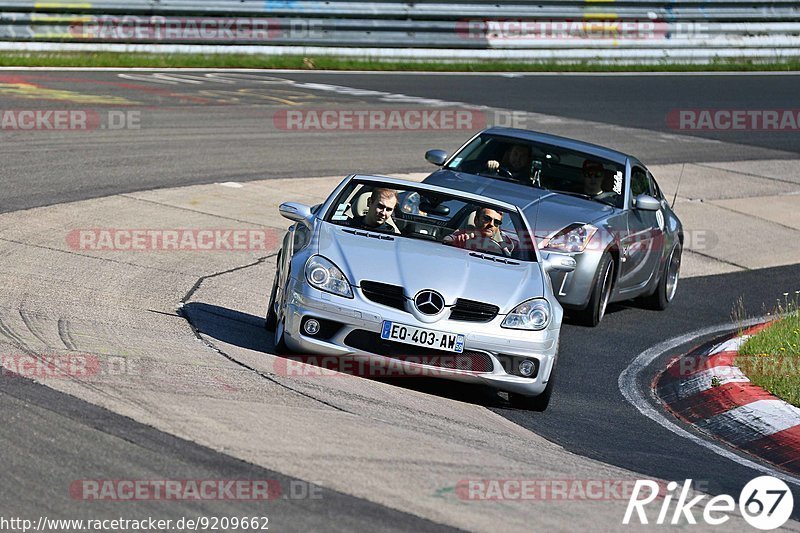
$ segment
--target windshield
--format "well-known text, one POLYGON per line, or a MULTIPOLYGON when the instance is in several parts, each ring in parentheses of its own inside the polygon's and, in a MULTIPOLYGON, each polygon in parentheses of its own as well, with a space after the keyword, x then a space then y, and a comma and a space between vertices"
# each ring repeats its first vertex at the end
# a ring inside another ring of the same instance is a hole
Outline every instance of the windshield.
POLYGON ((346 186, 335 200, 324 218, 326 222, 345 227, 353 233, 364 230, 396 237, 428 242, 432 246, 447 246, 463 249, 467 253, 479 253, 525 261, 536 261, 536 256, 525 226, 518 212, 506 210, 490 202, 476 202, 464 199, 454 194, 434 192, 408 187, 400 189, 374 182, 365 182, 355 179, 346 186))
POLYGON ((621 208, 624 204, 624 167, 611 161, 564 148, 528 141, 523 139, 484 134, 476 138, 455 155, 445 168, 510 181, 585 198, 621 208))

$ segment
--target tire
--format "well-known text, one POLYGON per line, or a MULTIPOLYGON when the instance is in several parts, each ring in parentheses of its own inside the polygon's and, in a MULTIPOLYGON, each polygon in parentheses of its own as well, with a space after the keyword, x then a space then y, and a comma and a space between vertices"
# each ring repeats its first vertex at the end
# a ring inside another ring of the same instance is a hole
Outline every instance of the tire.
POLYGON ((613 286, 616 265, 615 264, 613 258, 609 252, 605 252, 602 257, 597 270, 598 274, 593 283, 592 290, 587 307, 574 314, 579 323, 590 327, 594 327, 598 325, 604 316, 609 301, 613 286))
POLYGON ((509 401, 513 407, 526 410, 540 412, 544 412, 549 405, 552 395, 555 379, 555 366, 550 375, 549 380, 544 390, 540 395, 531 397, 513 393, 509 393, 509 401))
POLYGON ((275 299, 277 291, 277 285, 278 277, 276 273, 267 309, 264 326, 267 331, 273 332, 276 330, 277 322, 277 315, 275 311, 275 299))
MULTIPOLYGON (((284 336, 285 318, 279 321, 275 308, 279 276, 277 268, 274 279, 267 310, 264 326, 266 330, 274 333, 274 352, 279 355, 292 353, 286 346, 284 336)), ((277 260, 279 269, 281 258, 280 253, 277 260)))
POLYGON ((665 263, 665 265, 655 290, 651 295, 643 297, 642 301, 645 307, 656 310, 665 310, 674 298, 677 290, 681 260, 682 250, 681 244, 677 243, 673 248, 665 263))
POLYGON ((285 355, 293 353, 288 348, 285 343, 284 332, 284 318, 277 325, 276 323, 274 342, 274 348, 275 354, 280 355, 285 355))

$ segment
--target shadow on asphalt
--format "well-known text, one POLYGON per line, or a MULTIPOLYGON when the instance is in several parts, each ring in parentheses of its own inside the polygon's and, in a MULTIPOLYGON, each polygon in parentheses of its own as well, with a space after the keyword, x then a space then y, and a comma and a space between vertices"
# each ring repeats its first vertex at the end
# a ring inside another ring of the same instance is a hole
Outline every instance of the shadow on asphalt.
MULTIPOLYGON (((200 302, 194 302, 183 305, 182 313, 198 331, 207 336, 222 342, 243 348, 275 355, 273 333, 264 329, 264 318, 224 307, 200 302)), ((393 377, 359 376, 363 379, 368 379, 403 388, 467 403, 496 408, 514 409, 508 401, 506 395, 485 386, 467 384, 443 379, 412 377, 393 377)))

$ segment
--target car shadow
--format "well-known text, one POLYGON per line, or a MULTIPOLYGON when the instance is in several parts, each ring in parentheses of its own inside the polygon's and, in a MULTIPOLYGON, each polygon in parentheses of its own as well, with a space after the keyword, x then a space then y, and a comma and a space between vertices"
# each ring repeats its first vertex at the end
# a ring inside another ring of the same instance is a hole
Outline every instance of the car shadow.
MULTIPOLYGON (((232 309, 200 302, 193 302, 183 305, 182 313, 199 332, 218 341, 243 348, 275 355, 273 333, 264 329, 264 318, 232 309)), ((499 393, 487 386, 467 384, 444 379, 397 376, 393 377, 367 376, 358 375, 358 377, 388 384, 394 386, 463 402, 489 407, 512 408, 505 394, 499 393)))

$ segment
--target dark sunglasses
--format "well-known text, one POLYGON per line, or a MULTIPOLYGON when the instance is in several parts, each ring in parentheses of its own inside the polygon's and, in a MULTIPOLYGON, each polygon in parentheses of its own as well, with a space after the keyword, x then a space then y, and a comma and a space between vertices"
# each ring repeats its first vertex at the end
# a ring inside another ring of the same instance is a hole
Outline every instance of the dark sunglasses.
POLYGON ((502 219, 496 219, 488 215, 483 215, 482 217, 483 223, 488 223, 491 221, 492 225, 496 227, 500 227, 502 223, 502 219))

